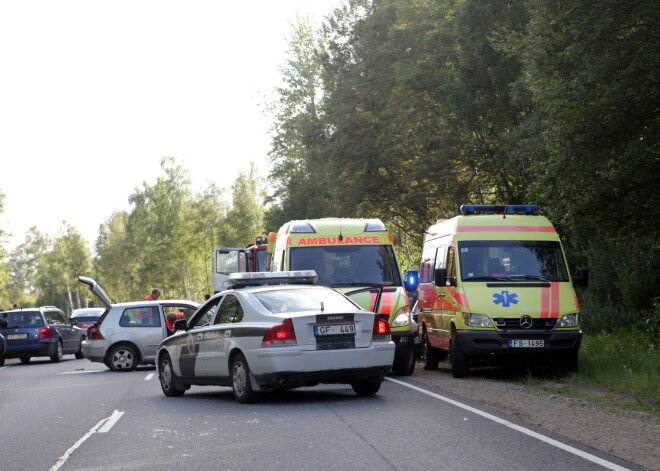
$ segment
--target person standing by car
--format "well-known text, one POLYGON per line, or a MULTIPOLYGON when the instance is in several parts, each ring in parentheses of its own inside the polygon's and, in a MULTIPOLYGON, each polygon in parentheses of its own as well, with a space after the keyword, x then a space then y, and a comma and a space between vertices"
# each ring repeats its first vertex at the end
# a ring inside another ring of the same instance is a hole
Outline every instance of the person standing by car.
POLYGON ((161 293, 159 289, 158 288, 154 288, 151 293, 151 294, 144 297, 144 300, 147 301, 155 301, 159 298, 161 293))

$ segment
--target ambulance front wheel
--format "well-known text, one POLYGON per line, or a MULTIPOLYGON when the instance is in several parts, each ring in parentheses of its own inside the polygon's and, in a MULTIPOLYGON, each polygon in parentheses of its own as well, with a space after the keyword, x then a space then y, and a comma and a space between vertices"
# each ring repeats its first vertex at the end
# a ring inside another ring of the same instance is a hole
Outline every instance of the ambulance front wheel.
POLYGON ((452 374, 454 378, 461 378, 467 376, 469 373, 470 365, 470 361, 468 356, 460 350, 460 346, 455 336, 453 339, 451 339, 449 356, 452 367, 452 374))
POLYGON ((402 358, 393 365, 392 371, 395 375, 402 376, 409 376, 413 374, 415 367, 416 360, 415 356, 414 343, 412 337, 408 339, 406 351, 402 356, 402 358))
POLYGON ((577 351, 562 355, 560 359, 561 368, 564 373, 569 374, 578 373, 578 355, 577 351))

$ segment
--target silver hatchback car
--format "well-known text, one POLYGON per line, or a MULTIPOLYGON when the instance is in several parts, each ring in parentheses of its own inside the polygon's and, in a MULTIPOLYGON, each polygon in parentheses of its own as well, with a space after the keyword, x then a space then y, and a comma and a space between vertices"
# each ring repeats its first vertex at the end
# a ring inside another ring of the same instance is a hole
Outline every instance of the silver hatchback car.
POLYGON ((172 300, 142 301, 113 304, 99 284, 93 279, 79 275, 79 281, 87 285, 105 308, 105 311, 94 325, 88 328, 87 337, 82 343, 83 356, 93 362, 101 362, 114 371, 132 371, 142 364, 155 364, 158 345, 169 333, 165 323, 167 314, 176 313, 178 318, 188 319, 198 307, 198 303, 186 300, 172 300))

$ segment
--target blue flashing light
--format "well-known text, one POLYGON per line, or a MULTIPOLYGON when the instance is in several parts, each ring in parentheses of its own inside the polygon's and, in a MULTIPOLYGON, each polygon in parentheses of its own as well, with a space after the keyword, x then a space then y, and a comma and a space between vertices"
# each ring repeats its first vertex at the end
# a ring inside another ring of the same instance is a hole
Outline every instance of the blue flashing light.
POLYGON ((414 292, 417 290, 419 283, 419 276, 418 271, 414 270, 410 270, 406 272, 404 283, 404 286, 407 292, 414 292))
POLYGON ((536 215, 539 211, 539 205, 462 205, 460 208, 460 212, 464 215, 487 214, 515 214, 536 215))

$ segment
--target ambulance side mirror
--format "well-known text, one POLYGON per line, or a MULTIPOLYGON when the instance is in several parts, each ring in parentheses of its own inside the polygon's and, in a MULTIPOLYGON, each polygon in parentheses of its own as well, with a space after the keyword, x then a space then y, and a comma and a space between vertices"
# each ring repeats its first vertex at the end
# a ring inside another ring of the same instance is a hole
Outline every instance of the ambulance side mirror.
POLYGON ((585 288, 588 286, 589 278, 589 272, 587 268, 579 268, 575 277, 573 277, 573 287, 581 287, 585 288))
POLYGON ((448 278, 447 273, 447 268, 437 268, 435 271, 435 276, 434 281, 436 286, 442 286, 442 287, 446 286, 448 281, 450 286, 456 286, 456 281, 454 277, 448 278))

